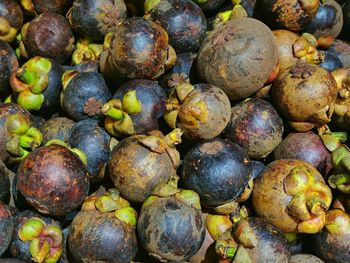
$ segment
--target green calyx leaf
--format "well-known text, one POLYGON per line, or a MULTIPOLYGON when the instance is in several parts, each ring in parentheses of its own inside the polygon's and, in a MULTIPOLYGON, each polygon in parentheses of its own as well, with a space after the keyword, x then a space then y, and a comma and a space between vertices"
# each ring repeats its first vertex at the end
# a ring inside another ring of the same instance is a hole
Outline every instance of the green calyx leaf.
POLYGON ((121 221, 125 223, 134 227, 136 226, 138 216, 136 210, 131 207, 125 207, 121 209, 115 211, 115 217, 119 219, 121 221))
POLYGON ((29 111, 39 111, 44 101, 44 95, 42 94, 36 94, 32 93, 30 90, 24 90, 26 91, 22 91, 18 96, 17 101, 18 104, 29 111))
POLYGON ((76 45, 76 48, 72 55, 72 59, 73 65, 76 65, 81 63, 85 61, 96 61, 100 58, 99 57, 103 50, 103 45, 101 44, 94 44, 89 41, 90 40, 84 39, 79 39, 76 45))
POLYGON ((122 103, 122 107, 123 111, 129 114, 136 114, 140 112, 141 112, 142 107, 141 102, 137 97, 136 90, 130 90, 123 96, 122 103))
POLYGON ((190 190, 182 190, 182 191, 176 194, 175 197, 175 198, 179 200, 185 204, 189 206, 200 210, 201 208, 199 195, 195 192, 190 190))
POLYGON ((39 218, 35 217, 34 217, 25 221, 21 226, 18 232, 18 235, 21 240, 25 242, 27 241, 31 241, 39 237, 46 225, 44 221, 39 218))
POLYGON ((151 11, 162 1, 160 0, 146 0, 144 4, 145 14, 146 15, 150 13, 151 13, 151 11))
POLYGON ((82 164, 87 165, 87 157, 85 153, 81 150, 78 148, 72 148, 66 143, 62 141, 57 139, 54 139, 49 141, 44 145, 47 146, 54 144, 63 146, 70 150, 72 152, 79 157, 79 159, 84 163, 82 164))

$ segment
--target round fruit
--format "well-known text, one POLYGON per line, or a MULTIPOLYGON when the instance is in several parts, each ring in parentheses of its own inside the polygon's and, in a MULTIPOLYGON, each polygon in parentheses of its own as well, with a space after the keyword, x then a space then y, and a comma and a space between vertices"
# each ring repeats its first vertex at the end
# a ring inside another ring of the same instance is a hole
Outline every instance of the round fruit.
POLYGON ((222 23, 211 32, 207 36, 203 42, 198 54, 197 65, 197 72, 202 81, 216 86, 222 88, 231 100, 238 100, 246 98, 261 89, 269 78, 270 74, 274 71, 278 61, 277 48, 276 42, 270 29, 264 23, 252 18, 240 18, 231 20, 225 23, 222 23))

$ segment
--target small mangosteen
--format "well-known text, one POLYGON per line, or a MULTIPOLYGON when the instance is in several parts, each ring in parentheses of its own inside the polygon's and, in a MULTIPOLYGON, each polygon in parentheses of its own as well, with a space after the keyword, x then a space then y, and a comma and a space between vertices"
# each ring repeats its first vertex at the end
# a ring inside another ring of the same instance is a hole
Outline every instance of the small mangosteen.
MULTIPOLYGON (((216 250, 224 262, 225 259, 230 262, 239 263, 243 262, 260 263, 288 263, 291 254, 289 245, 282 231, 277 228, 262 218, 249 217, 241 220, 217 237, 216 242, 216 250)), ((223 230, 230 225, 226 226, 223 221, 219 220, 222 216, 210 215, 211 219, 209 222, 207 219, 207 228, 209 223, 215 224, 210 227, 214 235, 216 231, 220 233, 219 227, 224 227, 223 230)))
POLYGON ((95 120, 88 119, 79 122, 74 125, 70 130, 69 134, 69 138, 67 142, 71 147, 80 149, 85 154, 87 159, 87 163, 86 168, 90 176, 90 180, 95 181, 100 180, 104 177, 105 167, 109 159, 110 153, 110 137, 106 131, 97 124, 99 123, 95 120))
POLYGON ((329 52, 337 56, 340 60, 344 67, 350 67, 350 45, 348 42, 336 39, 332 42, 334 43, 326 50, 329 52))
POLYGON ((322 260, 315 256, 310 254, 296 254, 291 257, 289 263, 325 263, 322 260))
POLYGON ((36 56, 29 60, 17 70, 12 72, 10 82, 14 94, 14 98, 17 104, 30 111, 47 118, 58 112, 60 108, 59 102, 61 89, 61 76, 63 72, 61 66, 54 60, 36 56))
POLYGON ((341 6, 337 2, 333 0, 323 0, 317 11, 316 16, 309 22, 304 31, 312 34, 318 38, 323 37, 327 37, 336 38, 340 33, 342 29, 343 25, 343 15, 341 6))
POLYGON ((62 253, 62 245, 63 235, 59 223, 48 217, 44 217, 29 210, 26 210, 15 215, 14 220, 15 228, 12 235, 12 241, 10 247, 11 255, 17 258, 22 259, 28 262, 48 262, 57 263, 62 253))
POLYGON ((203 42, 198 54, 197 63, 197 72, 201 80, 204 82, 212 84, 223 89, 231 100, 238 100, 246 98, 262 88, 276 68, 278 57, 276 41, 270 29, 264 23, 252 18, 237 18, 221 24, 208 34, 203 42))
POLYGON ((6 250, 10 244, 12 237, 12 233, 14 229, 14 224, 13 220, 12 215, 7 206, 0 201, 0 258, 6 250))
POLYGON ((169 35, 169 43, 177 53, 188 52, 197 52, 205 36, 207 28, 206 19, 200 7, 191 0, 170 0, 158 1, 146 0, 145 5, 145 18, 149 19, 163 27, 169 35))
POLYGON ((67 14, 67 18, 68 18, 71 25, 75 32, 76 32, 85 38, 87 38, 93 41, 102 41, 107 33, 115 31, 115 30, 123 20, 127 18, 126 6, 123 0, 74 0, 73 5, 67 14))
POLYGON ((325 213, 328 209, 332 200, 332 193, 329 187, 325 183, 321 174, 310 164, 301 160, 291 159, 277 160, 269 164, 260 177, 255 180, 252 196, 253 206, 258 216, 264 218, 285 232, 289 233, 293 232, 304 233, 317 233, 322 229, 325 223, 325 213))
POLYGON ((61 94, 61 104, 63 109, 73 120, 77 121, 89 118, 100 119, 104 116, 103 115, 101 110, 103 105, 111 99, 112 95, 102 75, 96 72, 79 72, 76 70, 71 71, 67 71, 63 74, 62 79, 63 90, 61 94))
POLYGON ((40 212, 45 214, 49 214, 53 216, 61 216, 76 209, 83 201, 87 195, 89 190, 89 177, 86 168, 80 159, 66 147, 55 144, 42 147, 37 149, 27 156, 27 158, 21 163, 16 175, 17 179, 16 188, 25 198, 28 203, 40 212))
POLYGON ((18 32, 21 28, 23 23, 23 13, 21 8, 17 1, 11 0, 2 0, 0 4, 0 40, 7 42, 11 42, 15 40, 18 32))
POLYGON ((313 253, 319 257, 326 262, 339 263, 347 263, 350 256, 350 215, 344 211, 340 209, 333 209, 328 211, 326 215, 326 220, 325 229, 321 232, 315 235, 311 236, 311 241, 313 253))
POLYGON ((200 248, 203 242, 205 235, 205 224, 200 204, 199 197, 195 192, 188 190, 173 189, 175 192, 170 192, 161 196, 150 196, 144 203, 141 210, 137 227, 138 236, 141 243, 150 256, 162 262, 182 262, 190 259, 200 248))
POLYGON ((51 140, 60 140, 67 143, 69 136, 70 131, 73 126, 74 126, 75 122, 68 118, 64 117, 54 117, 44 122, 41 131, 43 135, 43 145, 44 145, 51 140))
POLYGON ((119 196, 119 192, 115 189, 111 189, 107 191, 100 189, 96 193, 88 197, 83 204, 82 209, 74 218, 71 224, 68 239, 69 249, 73 257, 75 262, 125 263, 131 261, 135 255, 137 251, 136 226, 137 222, 137 213, 130 205, 128 201, 119 196))
POLYGON ((125 20, 115 31, 111 36, 108 49, 101 54, 100 61, 100 67, 104 76, 111 80, 119 81, 126 78, 135 79, 156 79, 164 73, 165 69, 169 69, 176 61, 176 54, 172 47, 168 44, 168 34, 162 27, 152 21, 137 17, 132 17, 125 20))
POLYGON ((219 135, 225 128, 229 121, 231 113, 231 107, 229 99, 222 89, 210 84, 201 84, 191 85, 189 82, 179 82, 180 83, 174 83, 175 87, 169 96, 169 98, 166 102, 166 110, 164 114, 164 118, 170 128, 180 128, 184 133, 184 137, 191 140, 202 140, 211 139, 219 135))
POLYGON ((43 13, 27 23, 22 27, 21 32, 20 52, 23 57, 41 56, 46 58, 50 58, 60 63, 67 61, 74 49, 74 37, 73 32, 67 20, 59 14, 47 12, 49 13, 43 13))
POLYGON ((0 54, 1 52, 0 61, 0 99, 4 99, 11 94, 10 81, 10 77, 11 73, 17 70, 18 66, 18 62, 15 53, 9 44, 4 41, 0 39, 0 54))
POLYGON ((329 122, 333 113, 335 101, 337 96, 337 84, 331 73, 320 67, 300 60, 299 62, 280 73, 273 83, 271 91, 271 99, 272 103, 285 120, 297 131, 302 132, 310 130, 314 127, 318 127, 329 122))
POLYGON ((284 129, 283 122, 276 111, 270 103, 261 99, 255 98, 248 99, 236 105, 232 108, 230 121, 224 131, 224 137, 238 144, 244 148, 252 159, 262 159, 268 156, 282 140, 282 136, 284 129))
POLYGON ((154 131, 147 133, 150 135, 134 135, 119 142, 113 150, 108 164, 109 174, 113 182, 116 187, 126 199, 132 202, 143 202, 159 186, 168 182, 175 174, 180 162, 180 156, 178 151, 176 150, 175 145, 181 142, 181 138, 182 132, 178 129, 176 129, 165 136, 159 131, 154 131))
POLYGON ((36 128, 31 125, 30 115, 29 112, 18 105, 13 103, 4 103, 0 105, 0 157, 2 161, 6 164, 13 163, 18 163, 28 155, 30 151, 40 146, 42 142, 42 135, 40 131, 36 128))
POLYGON ((48 12, 58 13, 64 16, 70 6, 72 5, 73 1, 74 0, 58 0, 54 1, 36 0, 21 0, 20 3, 23 9, 27 12, 32 15, 36 15, 48 12))
POLYGON ((102 112, 107 116, 104 122, 106 130, 112 135, 119 137, 148 132, 150 131, 159 129, 159 123, 165 109, 166 94, 156 81, 140 79, 138 80, 132 80, 127 82, 117 89, 113 99, 102 107, 102 112))
POLYGON ((208 141, 199 143, 195 146, 185 155, 182 166, 181 173, 181 179, 185 187, 198 193, 201 199, 202 205, 208 207, 217 207, 235 201, 245 190, 251 177, 251 166, 249 157, 245 150, 236 144, 232 142, 217 138, 208 141))
POLYGON ((303 133, 291 133, 286 136, 282 141, 276 148, 273 153, 274 159, 299 159, 307 162, 313 165, 321 174, 326 175, 331 168, 330 159, 330 154, 323 143, 321 139, 318 135, 311 131, 303 133))
POLYGON ((319 0, 286 0, 282 1, 278 0, 262 0, 261 5, 262 11, 266 20, 271 27, 277 29, 287 29, 293 31, 299 31, 306 27, 308 24, 315 16, 319 7, 319 0))

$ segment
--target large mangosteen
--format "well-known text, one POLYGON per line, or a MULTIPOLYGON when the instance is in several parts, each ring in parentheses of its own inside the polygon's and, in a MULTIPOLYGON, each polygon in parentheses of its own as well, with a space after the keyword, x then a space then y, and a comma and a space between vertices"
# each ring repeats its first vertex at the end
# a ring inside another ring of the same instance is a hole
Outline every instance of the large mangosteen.
POLYGON ((246 98, 259 90, 268 80, 278 63, 277 44, 271 31, 264 23, 252 18, 239 18, 222 23, 209 33, 203 42, 198 54, 197 65, 197 71, 200 78, 203 82, 212 84, 223 89, 231 100, 237 100, 246 98))
POLYGON ((49 214, 53 216, 61 216, 76 209, 81 204, 88 193, 90 180, 86 169, 81 160, 72 152, 67 147, 55 144, 42 147, 37 149, 27 156, 18 169, 16 177, 17 181, 16 188, 24 197, 28 203, 40 212, 45 214, 49 214))

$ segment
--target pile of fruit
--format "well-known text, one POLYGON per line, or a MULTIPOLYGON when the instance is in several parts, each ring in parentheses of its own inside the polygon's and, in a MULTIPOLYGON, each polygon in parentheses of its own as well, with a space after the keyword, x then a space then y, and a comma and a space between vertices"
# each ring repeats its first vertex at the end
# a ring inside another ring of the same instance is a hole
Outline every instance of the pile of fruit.
POLYGON ((59 0, 0 0, 0 263, 36 262, 41 263, 142 263, 165 262, 210 263, 350 263, 350 142, 346 133, 350 131, 350 41, 350 0, 59 0))

